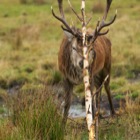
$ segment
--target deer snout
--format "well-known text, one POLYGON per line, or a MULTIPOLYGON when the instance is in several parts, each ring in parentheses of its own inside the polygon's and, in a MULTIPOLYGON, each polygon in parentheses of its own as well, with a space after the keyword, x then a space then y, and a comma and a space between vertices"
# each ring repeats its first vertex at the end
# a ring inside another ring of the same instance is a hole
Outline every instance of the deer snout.
POLYGON ((83 61, 82 59, 79 63, 80 68, 83 69, 83 61))

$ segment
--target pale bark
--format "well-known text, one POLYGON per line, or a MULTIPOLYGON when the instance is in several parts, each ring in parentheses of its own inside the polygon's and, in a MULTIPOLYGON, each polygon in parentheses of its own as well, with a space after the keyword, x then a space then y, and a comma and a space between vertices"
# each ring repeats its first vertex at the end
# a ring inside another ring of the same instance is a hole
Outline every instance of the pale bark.
POLYGON ((83 43, 83 54, 84 60, 83 64, 84 62, 83 67, 84 65, 83 70, 83 75, 84 75, 83 79, 85 88, 85 97, 86 113, 86 118, 89 134, 89 140, 95 140, 95 122, 93 125, 93 120, 92 105, 92 95, 90 86, 90 82, 89 71, 88 72, 89 68, 88 54, 88 50, 86 38, 86 24, 85 9, 85 0, 82 0, 81 9, 83 19, 82 26, 83 43))

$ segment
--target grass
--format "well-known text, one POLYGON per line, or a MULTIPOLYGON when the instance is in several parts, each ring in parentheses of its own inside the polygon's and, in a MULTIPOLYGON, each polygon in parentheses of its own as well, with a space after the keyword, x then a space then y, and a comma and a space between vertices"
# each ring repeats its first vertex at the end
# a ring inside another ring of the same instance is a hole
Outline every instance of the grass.
MULTIPOLYGON (((140 100, 140 96, 134 100, 132 100, 130 96, 125 96, 124 99, 126 102, 125 111, 123 106, 121 107, 119 112, 122 114, 117 117, 104 119, 100 120, 99 131, 99 140, 127 140, 125 139, 131 140, 133 139, 137 140, 139 139, 140 125, 140 108, 139 104, 140 100)), ((69 134, 72 137, 67 136, 66 139, 75 140, 73 139, 82 140, 88 140, 88 133, 86 130, 86 126, 85 119, 79 119, 74 121, 78 122, 76 123, 72 121, 71 120, 67 127, 69 134)))
POLYGON ((119 118, 113 118, 115 119, 111 120, 111 123, 107 124, 107 122, 103 121, 101 123, 102 125, 100 129, 101 129, 100 133, 101 135, 101 139, 110 140, 122 140, 127 139, 129 140, 134 139, 138 140, 139 139, 140 125, 139 121, 140 117, 140 113, 139 106, 140 108, 139 104, 140 98, 137 98, 137 99, 133 101, 129 98, 131 97, 126 96, 126 104, 125 113, 121 116, 117 117, 119 118), (105 127, 102 127, 103 126, 105 127))
MULTIPOLYGON (((19 86, 21 91, 26 94, 38 91, 39 96, 42 92, 40 89, 45 84, 55 84, 62 80, 62 76, 58 71, 58 67, 57 56, 63 33, 60 27, 60 23, 51 15, 50 7, 53 6, 53 8, 58 14, 58 8, 55 0, 49 1, 45 4, 41 5, 33 4, 20 4, 19 0, 1 0, 0 3, 0 69, 0 97, 5 97, 7 94, 7 90, 12 90, 17 86, 19 86)), ((114 14, 116 8, 118 11, 117 19, 111 27, 109 34, 107 35, 110 39, 112 43, 112 60, 111 83, 111 90, 116 99, 126 98, 126 93, 131 93, 129 97, 132 97, 135 102, 139 98, 140 94, 139 81, 140 83, 140 47, 140 33, 139 26, 140 22, 139 18, 140 4, 140 0, 135 0, 131 1, 127 0, 124 1, 118 0, 112 3, 110 12, 108 16, 108 21, 114 14)), ((43 125, 43 136, 46 130, 44 123, 49 123, 44 119, 42 120, 42 115, 48 115, 42 110, 35 110, 40 113, 40 116, 35 114, 30 114, 34 111, 28 112, 28 105, 26 109, 18 115, 17 126, 13 126, 10 119, 0 119, 0 134, 5 140, 14 139, 21 140, 30 135, 29 139, 33 139, 34 136, 37 138, 37 135, 34 135, 35 131, 39 132, 41 125, 43 125), (34 121, 40 121, 36 124, 38 128, 34 128, 34 121), (25 129, 27 128, 31 128, 28 134, 25 129), (35 117, 35 119, 31 119, 30 117, 35 117), (28 120, 32 120, 30 124, 28 120), (27 127, 29 123, 30 127, 27 127), (24 121, 20 120, 24 119, 24 121)), ((100 139, 114 140, 133 139, 139 138, 137 134, 140 129, 137 125, 139 121, 139 104, 132 102, 135 106, 130 102, 128 102, 127 114, 124 113, 119 119, 114 118, 114 123, 103 127, 105 122, 101 122, 100 139), (134 134, 130 134, 132 130, 134 134), (130 109, 130 104, 133 107, 130 109), (128 127, 128 130, 124 129, 128 127)), ((87 17, 93 17, 88 27, 94 28, 99 17, 102 17, 102 13, 99 9, 104 7, 105 1, 101 0, 101 3, 87 1, 86 9, 87 17)), ((86 128, 77 127, 73 122, 74 127, 70 125, 67 126, 68 128, 65 133, 65 139, 87 140, 87 135, 86 128)), ((76 18, 70 10, 67 1, 64 1, 65 16, 70 24, 72 19, 77 27, 81 27, 80 23, 76 21, 76 18)), ((72 5, 75 7, 76 11, 80 13, 80 3, 77 1, 71 1, 72 5)), ((81 85, 74 90, 78 93, 83 91, 83 86, 81 85)), ((5 110, 0 107, 0 114, 3 114, 5 110)), ((22 99, 26 99, 24 95, 22 99)), ((80 97, 84 95, 81 93, 80 97)))
POLYGON ((27 91, 25 90, 12 97, 12 99, 8 99, 8 106, 9 106, 11 114, 9 118, 4 123, 0 125, 0 130, 1 138, 4 139, 8 139, 12 140, 17 139, 35 139, 33 140, 42 139, 46 140, 51 139, 55 139, 62 140, 64 136, 64 131, 62 125, 62 118, 54 101, 55 99, 50 95, 50 91, 47 90, 47 88, 40 88, 39 90, 33 91, 27 91), (8 136, 7 133, 11 133, 8 136), (5 130, 7 131, 3 131, 3 129, 5 130))

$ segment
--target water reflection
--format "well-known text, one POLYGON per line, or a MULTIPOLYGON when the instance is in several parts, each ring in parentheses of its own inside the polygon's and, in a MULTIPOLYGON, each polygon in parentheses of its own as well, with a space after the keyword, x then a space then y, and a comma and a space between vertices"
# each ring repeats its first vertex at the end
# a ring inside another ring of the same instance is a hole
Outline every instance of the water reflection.
POLYGON ((79 103, 80 104, 71 105, 69 112, 69 117, 72 118, 85 117, 86 117, 85 107, 83 106, 79 103))

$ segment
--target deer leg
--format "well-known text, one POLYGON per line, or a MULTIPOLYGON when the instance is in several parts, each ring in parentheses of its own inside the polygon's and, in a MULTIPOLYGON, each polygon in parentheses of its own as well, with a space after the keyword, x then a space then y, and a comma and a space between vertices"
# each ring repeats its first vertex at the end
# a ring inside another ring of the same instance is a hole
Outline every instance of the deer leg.
MULTIPOLYGON (((95 94, 97 94, 96 97, 96 105, 98 109, 99 112, 100 110, 100 105, 101 97, 101 93, 102 89, 101 89, 95 94)), ((100 88, 100 87, 99 86, 99 88, 100 88)), ((98 89, 97 88, 97 90, 98 90, 98 89)))
POLYGON ((109 81, 108 79, 105 83, 105 90, 107 94, 110 106, 112 116, 113 115, 115 115, 115 111, 112 100, 111 95, 109 83, 109 81))
POLYGON ((63 124, 65 127, 67 120, 68 114, 71 103, 71 97, 73 89, 73 85, 67 80, 64 80, 64 84, 65 96, 65 104, 64 109, 63 120, 63 124))
POLYGON ((101 74, 97 75, 96 74, 94 81, 95 81, 96 93, 96 105, 98 112, 99 114, 100 112, 100 107, 101 95, 102 85, 102 81, 100 75, 101 74))
MULTIPOLYGON (((93 94, 93 114, 97 114, 94 112, 98 112, 99 115, 100 107, 101 93, 102 87, 97 93, 96 91, 96 95, 94 95, 93 90, 93 85, 94 87, 93 82, 92 80, 91 87, 91 91, 93 94)), ((101 82, 98 86, 97 83, 95 86, 97 91, 100 87, 101 85, 101 82)))
POLYGON ((94 87, 94 80, 91 80, 90 83, 92 96, 92 109, 93 115, 92 113, 93 117, 93 119, 96 111, 96 102, 95 98, 96 98, 94 95, 93 91, 94 87))
MULTIPOLYGON (((99 124, 99 121, 100 109, 101 93, 102 87, 96 94, 96 104, 97 110, 95 115, 96 123, 96 139, 98 140, 99 124)), ((95 89, 98 90, 99 89, 101 85, 97 88, 95 89)))

